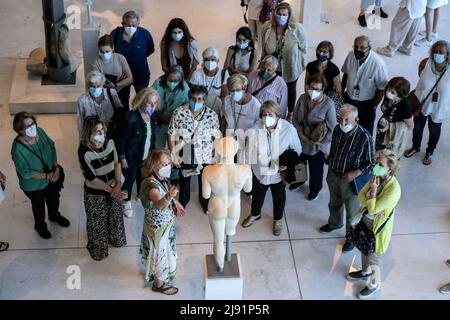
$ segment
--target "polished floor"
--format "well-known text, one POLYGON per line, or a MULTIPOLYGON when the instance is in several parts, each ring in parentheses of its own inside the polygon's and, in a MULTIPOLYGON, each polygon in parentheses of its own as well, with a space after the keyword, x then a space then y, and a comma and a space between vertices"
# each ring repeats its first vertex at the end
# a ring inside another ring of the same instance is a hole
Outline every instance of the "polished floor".
MULTIPOLYGON (((10 249, 0 254, 0 299, 203 299, 203 258, 212 252, 212 237, 207 217, 201 211, 194 193, 186 216, 177 220, 178 270, 175 285, 181 289, 178 295, 169 297, 153 292, 144 284, 138 252, 142 228, 143 210, 137 202, 133 202, 135 217, 126 220, 128 244, 125 248, 110 249, 109 257, 101 262, 92 261, 86 249, 86 221, 82 201, 82 178, 76 156, 77 142, 75 115, 47 115, 38 117, 38 122, 56 142, 60 162, 67 171, 65 187, 62 192, 61 212, 71 220, 71 227, 65 230, 50 223, 51 240, 41 240, 34 230, 30 203, 18 187, 16 176, 9 152, 14 135, 8 108, 8 99, 16 56, 24 56, 42 40, 35 31, 42 30, 39 2, 31 0, 21 1, 24 5, 19 7, 4 0, 0 0, 0 39, 0 146, 0 169, 8 176, 7 199, 0 207, 0 240, 10 241, 10 249), (81 272, 81 289, 71 291, 66 287, 68 266, 79 265, 81 272)), ((240 254, 244 281, 243 299, 354 299, 361 285, 348 282, 344 277, 347 271, 361 267, 357 250, 342 255, 343 231, 327 235, 318 234, 318 229, 328 218, 328 191, 326 185, 317 200, 313 202, 306 201, 307 185, 294 192, 288 192, 283 233, 278 237, 272 236, 271 199, 269 192, 263 211, 263 219, 246 230, 239 226, 234 240, 233 251, 240 254)), ((450 270, 443 262, 450 257, 450 126, 444 123, 442 137, 430 167, 421 164, 422 154, 409 159, 402 159, 399 177, 402 187, 402 196, 395 219, 395 226, 390 248, 383 258, 382 288, 374 299, 450 299, 438 292, 439 286, 450 281, 450 270)), ((209 0, 207 6, 200 0, 178 1, 118 1, 96 0, 94 17, 102 23, 102 30, 107 31, 119 23, 121 13, 132 7, 144 13, 142 24, 149 28, 158 43, 169 19, 176 16, 185 18, 202 49, 216 45, 224 55, 227 46, 233 43, 234 31, 242 25, 241 10, 237 1, 209 0)), ((331 24, 323 24, 318 30, 308 30, 313 42, 323 38, 333 41, 336 47, 335 64, 342 64, 355 36, 365 33, 371 37, 375 47, 387 44, 391 19, 397 8, 397 1, 386 1, 385 9, 392 16, 383 22, 381 30, 369 30, 358 27, 355 17, 359 0, 325 1, 325 10, 331 24)), ((427 48, 416 48, 412 57, 401 55, 385 59, 391 76, 403 75, 415 85, 418 61, 427 56, 427 48)), ((450 39, 450 8, 446 7, 442 13, 440 37, 450 39)), ((153 81, 160 73, 159 52, 150 58, 153 81)), ((243 198, 241 221, 249 212, 248 200, 243 198)), ((309 49, 308 60, 314 59, 314 50, 309 49)), ((301 79, 299 83, 299 92, 303 92, 301 79)), ((291 1, 298 8, 299 0, 291 1)), ((65 0, 66 6, 73 3, 65 0)))

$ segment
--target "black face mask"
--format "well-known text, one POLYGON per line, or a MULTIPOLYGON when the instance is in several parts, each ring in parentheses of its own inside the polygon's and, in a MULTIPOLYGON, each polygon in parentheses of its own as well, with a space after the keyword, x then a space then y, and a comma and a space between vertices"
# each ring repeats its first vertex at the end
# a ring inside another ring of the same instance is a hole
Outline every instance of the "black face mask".
POLYGON ((365 52, 361 50, 354 50, 354 54, 356 59, 358 60, 362 60, 365 56, 365 52))

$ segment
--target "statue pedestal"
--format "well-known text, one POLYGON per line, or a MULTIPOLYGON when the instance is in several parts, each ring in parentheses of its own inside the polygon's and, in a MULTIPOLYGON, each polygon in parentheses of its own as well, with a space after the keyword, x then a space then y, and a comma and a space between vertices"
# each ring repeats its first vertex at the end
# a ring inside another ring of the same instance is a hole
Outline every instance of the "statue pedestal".
POLYGON ((243 279, 240 264, 239 254, 232 254, 232 258, 230 262, 225 261, 223 273, 217 270, 217 266, 214 255, 206 255, 204 262, 205 300, 242 300, 243 292, 243 279))
MULTIPOLYGON (((85 79, 83 64, 81 64, 76 73, 76 77, 75 84, 71 85, 60 84, 56 85, 42 85, 42 75, 32 75, 26 69, 27 59, 17 59, 13 79, 9 100, 9 106, 10 114, 15 114, 22 111, 25 111, 37 114, 51 114, 76 113, 77 101, 81 94, 86 91, 85 86, 85 79)), ((77 53, 81 56, 81 52, 77 53)))

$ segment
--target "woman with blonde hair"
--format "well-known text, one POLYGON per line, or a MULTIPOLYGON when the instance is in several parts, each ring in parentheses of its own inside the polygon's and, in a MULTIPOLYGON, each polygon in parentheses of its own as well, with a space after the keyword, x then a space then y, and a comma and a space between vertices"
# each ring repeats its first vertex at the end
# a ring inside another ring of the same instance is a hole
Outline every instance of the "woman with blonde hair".
POLYGON ((380 289, 381 269, 381 255, 387 251, 393 230, 395 209, 401 197, 401 187, 395 176, 399 168, 398 156, 392 150, 384 149, 376 152, 375 157, 376 161, 376 165, 373 169, 373 175, 369 182, 361 189, 358 195, 361 206, 360 211, 363 215, 361 220, 355 228, 347 233, 347 239, 354 241, 361 252, 362 270, 351 272, 346 277, 350 281, 369 280, 363 290, 358 294, 358 298, 363 299, 368 299, 380 289), (370 246, 358 246, 358 240, 354 235, 363 233, 370 235, 367 238, 373 237, 374 243, 372 250, 366 249, 370 246))
POLYGON ((138 194, 141 181, 141 169, 143 161, 148 157, 150 151, 154 149, 155 139, 154 129, 156 124, 156 118, 153 116, 155 111, 159 109, 159 94, 154 88, 145 88, 137 94, 132 103, 132 110, 126 114, 121 124, 119 134, 117 138, 117 145, 118 153, 125 178, 125 182, 122 190, 127 192, 127 196, 124 203, 123 208, 124 215, 129 218, 133 215, 131 199, 132 188, 136 180, 137 190, 138 194))
POLYGON ((306 54, 307 42, 307 37, 306 32, 302 24, 295 22, 292 8, 288 2, 282 2, 275 8, 272 20, 265 23, 261 31, 262 38, 260 42, 262 46, 262 57, 269 55, 275 56, 280 62, 277 72, 286 82, 288 89, 288 119, 291 119, 293 110, 296 102, 296 85, 298 79, 305 69, 305 60, 304 55, 306 54))
POLYGON ((140 249, 140 253, 142 257, 142 262, 145 268, 145 280, 149 282, 153 280, 152 290, 158 292, 168 295, 175 295, 179 289, 170 285, 174 279, 176 271, 176 263, 177 255, 176 250, 175 227, 175 217, 184 215, 185 212, 183 207, 175 198, 178 192, 177 188, 170 185, 171 161, 171 155, 169 150, 165 149, 158 149, 153 151, 149 157, 145 160, 142 169, 142 174, 145 179, 142 184, 140 190, 140 198, 145 210, 143 231, 140 249))

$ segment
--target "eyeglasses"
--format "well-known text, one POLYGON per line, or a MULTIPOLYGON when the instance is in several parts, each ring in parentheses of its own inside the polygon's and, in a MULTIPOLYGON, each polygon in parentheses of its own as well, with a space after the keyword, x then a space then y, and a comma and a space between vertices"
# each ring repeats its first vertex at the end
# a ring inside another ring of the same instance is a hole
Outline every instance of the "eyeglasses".
POLYGON ((360 50, 365 51, 369 49, 369 47, 365 47, 355 46, 354 44, 353 49, 358 50, 360 50))
POLYGON ((25 126, 24 129, 27 129, 33 126, 34 125, 36 124, 33 122, 31 123, 30 124, 25 126))

